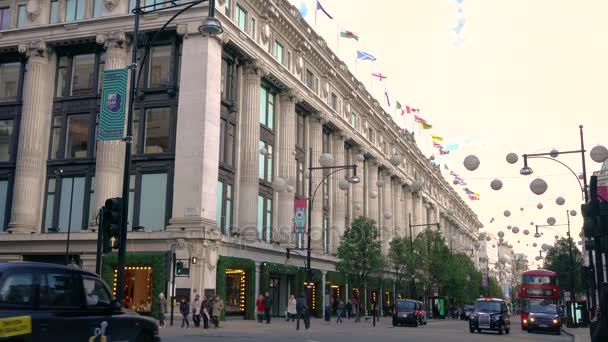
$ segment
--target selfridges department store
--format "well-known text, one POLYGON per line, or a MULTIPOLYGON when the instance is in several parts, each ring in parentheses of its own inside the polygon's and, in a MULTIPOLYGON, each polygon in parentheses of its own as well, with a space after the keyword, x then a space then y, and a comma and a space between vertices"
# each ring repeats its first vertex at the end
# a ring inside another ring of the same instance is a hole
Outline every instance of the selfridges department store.
MULTIPOLYGON (((337 247, 345 228, 358 216, 372 217, 380 227, 384 254, 394 236, 409 236, 408 216, 414 224, 441 223, 445 238, 454 249, 471 250, 478 236, 479 219, 417 148, 412 134, 401 130, 287 0, 267 1, 221 1, 216 2, 216 14, 225 31, 218 37, 203 37, 197 29, 208 10, 203 3, 180 15, 151 47, 135 103, 127 254, 126 304, 137 311, 156 312, 155 299, 160 291, 170 295, 173 258, 199 261, 187 264, 189 276, 176 278, 176 292, 179 297, 216 292, 227 301, 227 313, 252 318, 255 294, 269 290, 275 295, 274 314, 283 314, 288 295, 304 289, 304 251, 294 251, 286 265, 286 248, 306 248, 305 237, 292 230, 295 200, 307 198, 308 181, 320 186, 312 208, 313 287, 308 288, 310 305, 317 310, 339 298, 363 295, 359 284, 350 284, 335 269, 337 247), (353 171, 339 171, 322 182, 325 173, 317 171, 307 178, 309 160, 317 167, 322 154, 329 154, 334 165, 357 165, 358 184, 339 183, 353 171)), ((103 70, 124 69, 131 61, 133 20, 130 1, 59 0, 51 1, 0 1, 2 14, 0 48, 0 182, 0 261, 23 260, 64 263, 69 229, 69 253, 70 262, 94 271, 97 233, 97 212, 107 198, 121 196, 124 146, 122 141, 96 142, 103 70)), ((143 41, 147 41, 177 10, 172 8, 142 18, 143 41)), ((378 281, 364 298, 380 296, 385 304, 401 293, 378 281)), ((103 257, 103 276, 112 287, 117 261, 115 253, 103 257)))

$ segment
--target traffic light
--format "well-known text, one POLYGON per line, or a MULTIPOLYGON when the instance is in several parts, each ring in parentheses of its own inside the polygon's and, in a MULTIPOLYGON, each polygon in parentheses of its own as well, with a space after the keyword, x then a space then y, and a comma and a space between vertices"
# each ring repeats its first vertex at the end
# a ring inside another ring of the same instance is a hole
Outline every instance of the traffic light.
POLYGON ((582 272, 582 282, 584 287, 588 289, 595 289, 596 284, 595 283, 595 275, 593 267, 589 266, 582 266, 581 270, 582 272))
POLYGON ((107 253, 114 249, 118 249, 119 245, 120 245, 122 221, 121 219, 122 215, 122 198, 110 198, 105 201, 105 205, 102 209, 103 215, 102 221, 103 227, 103 252, 107 253))
POLYGON ((184 266, 182 261, 177 261, 176 264, 176 269, 175 271, 177 275, 181 275, 182 274, 184 270, 183 266, 184 266))

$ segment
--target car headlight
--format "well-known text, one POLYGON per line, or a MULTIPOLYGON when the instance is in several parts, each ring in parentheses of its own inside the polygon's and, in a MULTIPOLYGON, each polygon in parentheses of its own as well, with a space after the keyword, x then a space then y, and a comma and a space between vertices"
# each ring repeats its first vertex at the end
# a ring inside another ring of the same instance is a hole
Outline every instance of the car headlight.
POLYGON ((501 315, 496 315, 491 317, 493 318, 491 319, 496 320, 500 320, 501 319, 501 315))
POLYGON ((530 322, 534 322, 536 320, 532 317, 530 317, 530 322))
POLYGON ((557 319, 553 319, 552 323, 553 321, 553 324, 558 324, 559 321, 557 319))

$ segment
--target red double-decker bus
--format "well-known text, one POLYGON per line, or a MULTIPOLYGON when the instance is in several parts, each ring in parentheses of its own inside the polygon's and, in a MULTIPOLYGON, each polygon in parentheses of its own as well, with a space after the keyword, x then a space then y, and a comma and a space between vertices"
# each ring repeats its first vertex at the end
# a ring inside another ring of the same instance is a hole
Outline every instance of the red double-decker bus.
POLYGON ((526 331, 531 324, 529 316, 531 312, 545 311, 554 309, 557 310, 557 303, 559 296, 559 291, 557 281, 558 273, 542 269, 523 272, 522 277, 522 281, 520 294, 521 304, 521 328, 526 331))

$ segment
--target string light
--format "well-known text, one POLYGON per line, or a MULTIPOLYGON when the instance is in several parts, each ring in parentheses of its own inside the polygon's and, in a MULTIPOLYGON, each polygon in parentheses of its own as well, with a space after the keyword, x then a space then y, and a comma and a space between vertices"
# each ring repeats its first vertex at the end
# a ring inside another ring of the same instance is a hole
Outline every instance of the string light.
POLYGON ((238 277, 239 283, 239 312, 245 312, 246 293, 246 272, 241 269, 225 269, 225 275, 234 278, 238 277))

